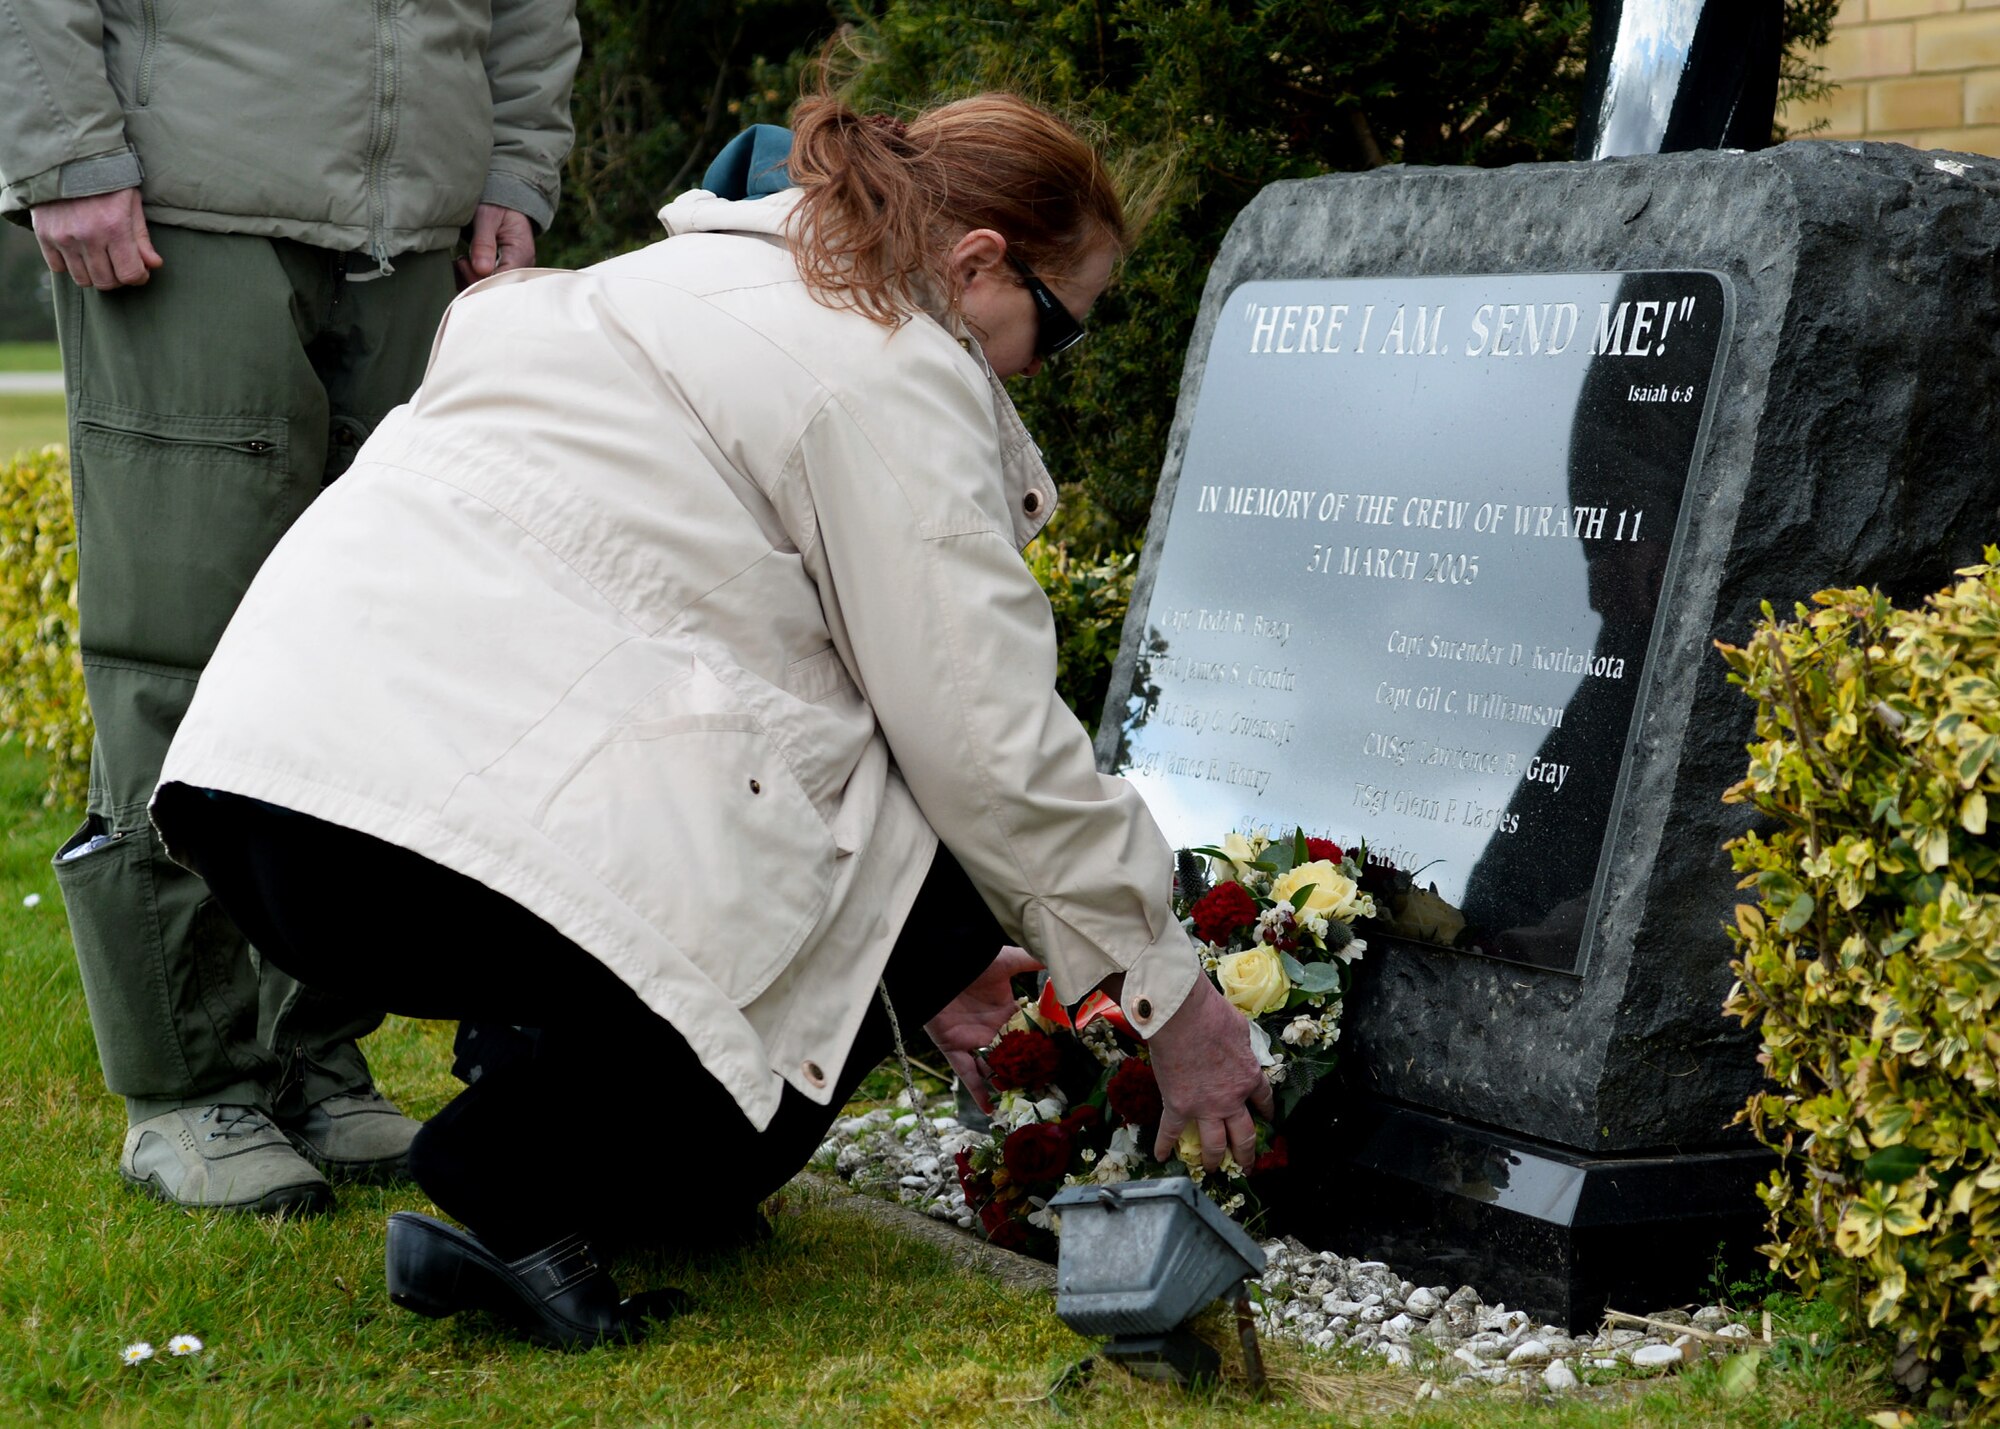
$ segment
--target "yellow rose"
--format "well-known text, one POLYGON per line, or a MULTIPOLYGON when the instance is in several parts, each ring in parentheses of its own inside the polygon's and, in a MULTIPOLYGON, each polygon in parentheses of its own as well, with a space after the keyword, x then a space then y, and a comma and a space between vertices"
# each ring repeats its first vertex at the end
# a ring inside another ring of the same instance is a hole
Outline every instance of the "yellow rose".
POLYGON ((1318 914, 1328 918, 1351 922, 1358 911, 1357 900, 1358 884, 1343 873, 1338 865, 1325 859, 1296 866, 1276 879, 1269 894, 1275 904, 1289 904, 1294 894, 1302 887, 1312 884, 1312 890, 1301 912, 1318 914))
POLYGON ((1217 983, 1225 998, 1247 1016, 1253 1017, 1282 1007, 1291 991, 1291 985, 1276 951, 1268 946, 1260 946, 1244 951, 1225 955, 1219 959, 1215 971, 1217 983))
POLYGON ((1443 899, 1433 883, 1428 890, 1414 889, 1398 898, 1395 904, 1395 928, 1404 935, 1447 946, 1453 944, 1466 924, 1462 913, 1443 899))
POLYGON ((1175 1153, 1185 1166, 1192 1168, 1200 1168, 1202 1160, 1202 1147, 1199 1129, 1195 1123, 1188 1123, 1182 1130, 1175 1153))
POLYGON ((1229 833, 1218 846, 1227 858, 1210 860, 1212 878, 1217 882, 1228 881, 1244 882, 1254 871, 1250 866, 1268 844, 1261 831, 1250 837, 1237 833, 1229 833))
MULTIPOLYGON (((1208 1173, 1204 1170, 1202 1160, 1202 1146, 1198 1126, 1192 1122, 1184 1127, 1176 1147, 1175 1154, 1189 1170, 1193 1180, 1202 1181, 1208 1173)), ((1227 1177, 1242 1176, 1243 1170, 1231 1153, 1225 1150, 1217 1173, 1227 1177)))

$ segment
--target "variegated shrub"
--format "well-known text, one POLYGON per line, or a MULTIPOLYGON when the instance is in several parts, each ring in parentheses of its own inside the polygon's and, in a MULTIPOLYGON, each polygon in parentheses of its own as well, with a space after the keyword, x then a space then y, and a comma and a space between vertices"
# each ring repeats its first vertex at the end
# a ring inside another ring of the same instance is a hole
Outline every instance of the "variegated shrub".
POLYGON ((1930 1392, 1940 1408, 1955 1402, 1980 1424, 2000 1422, 2000 1026, 2000 764, 2000 549, 1988 548, 1985 561, 1913 611, 1864 589, 1822 591, 1783 622, 1769 608, 1745 647, 1721 646, 1732 677, 1759 706, 1747 777, 1725 796, 1766 816, 1728 848, 1756 902, 1739 905, 1732 934, 1740 958, 1727 1012, 1762 1028, 1762 1062, 1774 1086, 1751 1099, 1741 1116, 1783 1159, 1761 1194, 1772 1214, 1771 1262, 1806 1288, 1853 1293, 1869 1324, 1895 1334, 1908 1362, 1928 1365, 1930 1392))

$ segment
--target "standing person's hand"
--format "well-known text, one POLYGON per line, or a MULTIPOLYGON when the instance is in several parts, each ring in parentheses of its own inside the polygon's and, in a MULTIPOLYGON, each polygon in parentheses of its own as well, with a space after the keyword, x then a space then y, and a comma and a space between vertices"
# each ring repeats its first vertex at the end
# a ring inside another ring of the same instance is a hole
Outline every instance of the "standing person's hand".
POLYGON ((927 1024, 925 1029, 983 1112, 992 1110, 992 1088, 976 1054, 990 1045, 1019 1008, 1010 982, 1015 975, 1040 970, 1042 965, 1020 947, 1005 947, 985 971, 927 1024))
POLYGON ((151 244, 138 188, 126 188, 102 194, 49 201, 31 207, 31 222, 47 266, 55 274, 67 274, 78 287, 107 290, 144 284, 165 262, 151 244))
POLYGON ((1256 1156, 1256 1132, 1252 1112, 1269 1120, 1274 1112, 1274 1094, 1251 1049, 1248 1025, 1243 1013, 1226 1001, 1207 976, 1201 976, 1173 1016, 1147 1041, 1164 1106, 1153 1153, 1162 1162, 1172 1157, 1183 1128, 1192 1124, 1200 1134, 1203 1166, 1212 1172, 1220 1167, 1225 1148, 1246 1169, 1256 1156))
POLYGON ((532 266, 536 258, 533 225, 526 215, 498 204, 481 203, 474 213, 468 255, 456 261, 455 268, 461 288, 502 271, 532 266))

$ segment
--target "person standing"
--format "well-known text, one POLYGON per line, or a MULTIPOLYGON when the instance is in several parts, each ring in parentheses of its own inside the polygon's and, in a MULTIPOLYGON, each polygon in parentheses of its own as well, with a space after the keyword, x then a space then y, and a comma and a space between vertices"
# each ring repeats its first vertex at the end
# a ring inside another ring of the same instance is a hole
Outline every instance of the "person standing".
POLYGON ((572 131, 568 99, 580 45, 573 0, 444 0, 430 5, 155 4, 153 0, 0 0, 0 214, 31 222, 56 283, 79 545, 79 611, 86 686, 96 726, 87 820, 55 855, 103 1071, 129 1112, 120 1173, 174 1204, 270 1212, 330 1206, 326 1174, 371 1180, 403 1173, 415 1125, 376 1091, 357 1041, 381 1023, 381 1012, 311 993, 257 957, 198 877, 165 856, 146 811, 164 757, 222 629, 277 539, 349 462, 377 423, 413 393, 455 282, 451 248, 471 225, 460 282, 533 263, 535 234, 552 220, 572 131))

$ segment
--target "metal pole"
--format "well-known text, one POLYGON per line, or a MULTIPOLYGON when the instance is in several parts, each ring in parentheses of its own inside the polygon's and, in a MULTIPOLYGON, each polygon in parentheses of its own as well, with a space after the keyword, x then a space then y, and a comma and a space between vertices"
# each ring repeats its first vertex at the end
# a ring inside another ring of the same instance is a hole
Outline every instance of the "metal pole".
POLYGON ((1578 131, 1577 158, 1588 159, 1709 148, 1761 149, 1771 141, 1782 47, 1783 0, 1595 0, 1592 51, 1578 131))

